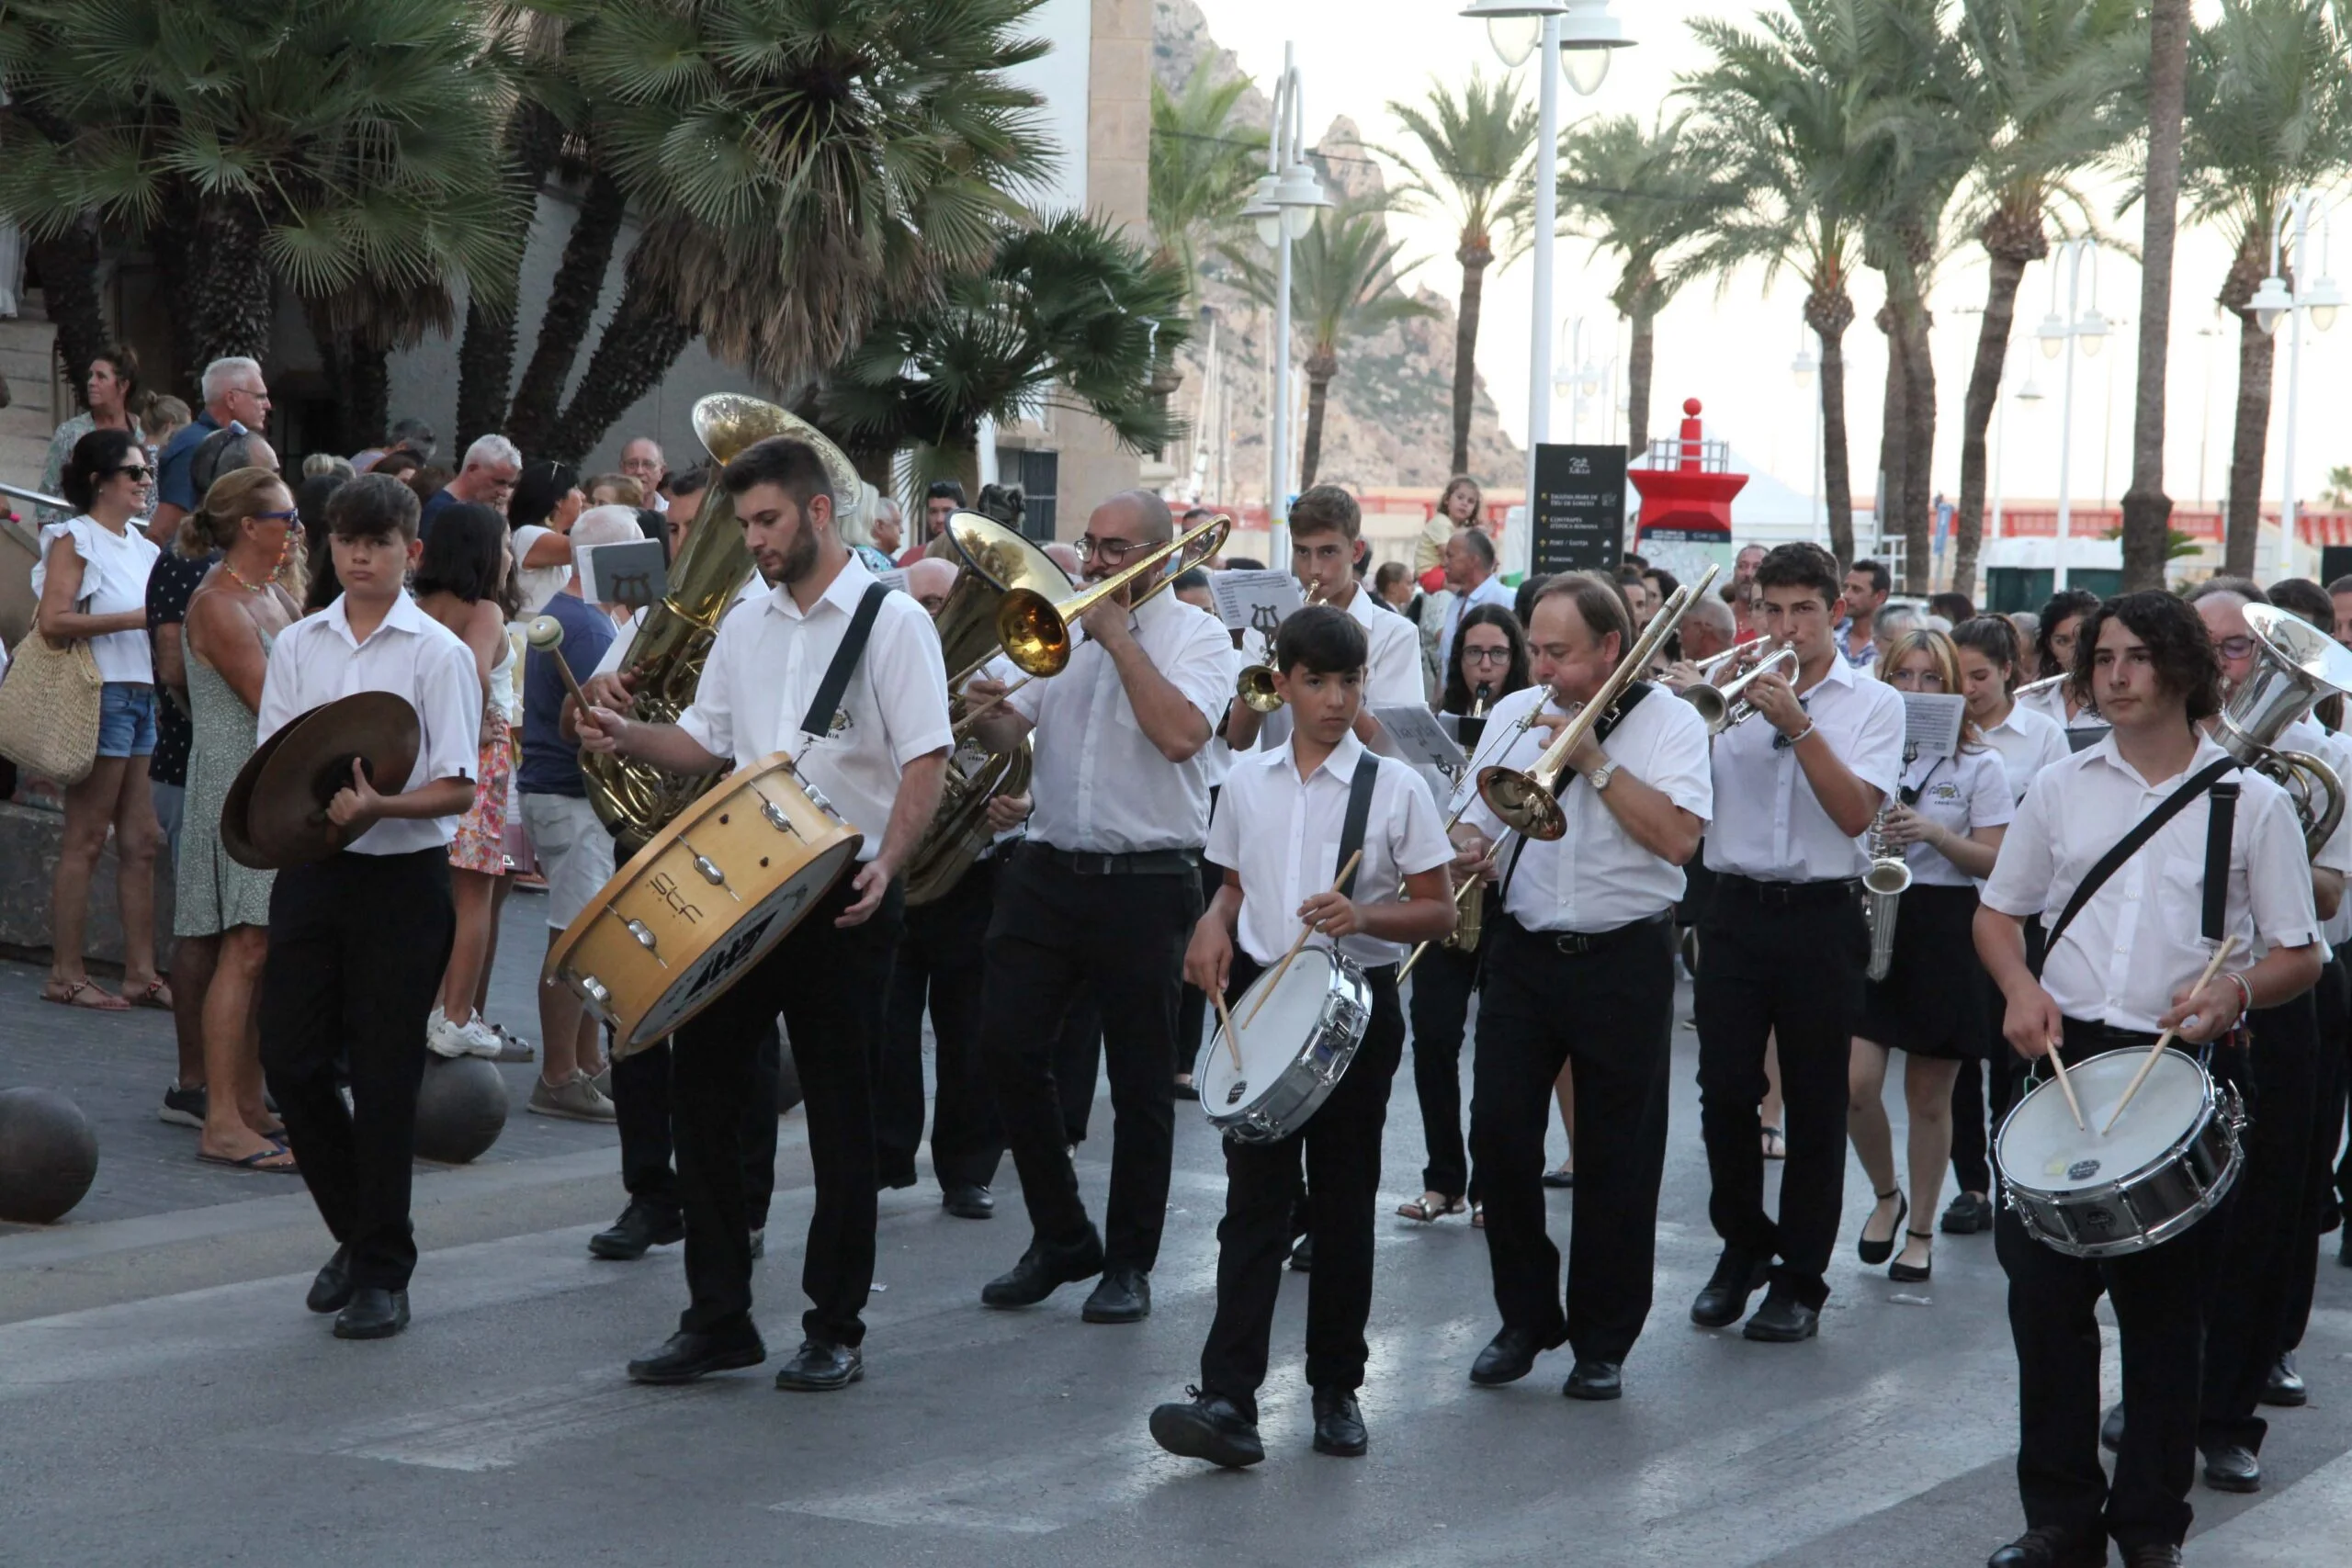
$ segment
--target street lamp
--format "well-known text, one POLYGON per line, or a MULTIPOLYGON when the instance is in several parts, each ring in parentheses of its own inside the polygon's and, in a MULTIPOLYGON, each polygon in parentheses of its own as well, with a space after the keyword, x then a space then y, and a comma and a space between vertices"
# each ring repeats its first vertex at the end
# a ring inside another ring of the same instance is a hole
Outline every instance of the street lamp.
POLYGON ((1559 19, 1560 64, 1570 85, 1582 97, 1596 95, 1607 77, 1613 51, 1631 46, 1636 41, 1625 36, 1622 23, 1609 12, 1609 0, 1568 0, 1567 9, 1559 19))
POLYGON ((2275 334, 2281 316, 2292 315, 2282 450, 2282 516, 2275 570, 2285 572, 2298 519, 2294 467, 2303 319, 2308 316, 2315 331, 2327 332, 2345 299, 2328 272, 2329 218, 2315 191, 2304 187, 2283 205, 2273 226, 2270 246, 2270 275, 2264 279, 2249 304, 2265 333, 2275 334), (2311 219, 2317 209, 2321 228, 2320 276, 2291 295, 2284 280, 2280 257, 2289 222, 2292 221, 2291 262, 2299 275, 2308 271, 2311 219))
POLYGON ((1273 394, 1272 400, 1268 511, 1271 558, 1278 562, 1287 560, 1286 515, 1289 477, 1288 468, 1292 243, 1308 231, 1320 210, 1332 205, 1304 154, 1302 88, 1293 44, 1285 42, 1283 72, 1275 84, 1267 172, 1257 183, 1242 216, 1251 220, 1261 242, 1277 253, 1273 394))
MULTIPOLYGON (((1808 527, 1817 540, 1826 536, 1826 520, 1821 510, 1823 423, 1818 397, 1807 399, 1811 406, 1809 422, 1813 436, 1813 455, 1808 475, 1808 527)), ((1801 318, 1798 349, 1789 367, 1792 379, 1801 389, 1811 389, 1820 364, 1814 351, 1813 333, 1801 318)))
POLYGON ((2095 357, 2109 326, 2097 308, 2097 257, 2100 250, 2095 240, 2085 237, 2061 241, 2052 257, 2051 308, 2035 333, 2045 358, 2064 358, 2059 494, 2055 535, 2054 592, 2064 592, 2069 586, 2068 546, 2071 516, 2071 444, 2075 355, 2067 350, 2079 342, 2083 357, 2095 357), (2087 310, 2079 307, 2082 264, 2086 254, 2091 260, 2091 299, 2087 310), (2057 308, 2058 276, 2063 265, 2067 278, 2066 310, 2062 316, 2057 308))

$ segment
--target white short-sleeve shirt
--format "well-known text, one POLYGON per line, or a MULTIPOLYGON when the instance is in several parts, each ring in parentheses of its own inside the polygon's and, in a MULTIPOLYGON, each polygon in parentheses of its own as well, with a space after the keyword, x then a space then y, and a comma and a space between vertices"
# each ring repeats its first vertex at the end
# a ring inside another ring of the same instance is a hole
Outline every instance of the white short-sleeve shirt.
POLYGON ((706 661, 693 704, 678 718, 679 727, 710 752, 743 767, 775 751, 791 753, 797 769, 864 837, 859 859, 871 860, 879 852, 906 763, 952 747, 944 655, 931 619, 917 602, 901 592, 884 595, 865 648, 832 716, 820 717, 822 733, 805 733, 802 725, 874 575, 853 556, 805 613, 783 583, 725 615, 706 661))
MULTIPOLYGON (((2196 978, 2211 951, 2201 936, 2205 850, 2211 808, 2211 793, 2179 811, 2100 886, 2051 948, 2041 982, 2065 1016, 2152 1033, 2176 990, 2196 978)), ((2180 773, 2160 780, 2144 780, 2121 756, 2111 735, 2038 774, 2011 824, 1982 897, 1986 907, 2020 919, 2037 913, 2053 924, 2087 873, 2118 840, 2191 775, 2228 755, 2206 736, 2180 773)), ((2233 829, 2223 932, 2238 936, 2240 955, 2228 967, 2242 970, 2259 948, 2304 946, 2319 937, 2302 833, 2285 792, 2267 779, 2242 768, 2230 776, 2242 785, 2233 829)))
MULTIPOLYGON (((1238 758, 1221 792, 1209 834, 1205 858, 1239 874, 1244 898, 1237 926, 1239 946, 1261 965, 1275 963, 1298 936, 1298 908, 1309 897, 1331 889, 1340 868, 1340 847, 1355 768, 1368 755, 1377 769, 1361 861, 1353 876, 1351 897, 1360 903, 1395 902, 1403 878, 1446 865, 1453 855, 1433 804, 1408 763, 1374 754, 1351 734, 1302 782, 1291 743, 1238 758)), ((1358 933, 1339 942, 1339 949, 1368 968, 1399 963, 1407 947, 1358 933)))
MULTIPOLYGON (((1964 839, 1977 829, 2006 826, 2014 818, 2014 803, 1999 753, 1988 748, 1965 746, 1954 756, 1923 756, 1913 761, 1905 771, 1901 787, 1905 794, 1916 792, 1915 813, 1964 839)), ((1916 884, 1944 886, 1973 886, 1973 879, 1931 845, 1921 841, 1905 847, 1905 858, 1916 884)))
MULTIPOLYGON (((1806 779, 1793 746, 1783 744, 1773 727, 1758 716, 1717 736, 1712 751, 1716 809, 1704 843, 1705 864, 1715 873, 1790 883, 1860 877, 1869 864, 1863 840, 1842 832, 1824 810, 1806 779)), ((1818 733, 1847 769, 1885 796, 1897 788, 1905 736, 1905 710, 1899 692, 1834 659, 1823 679, 1799 696, 1818 733)))
MULTIPOLYGON (((1364 630, 1367 641, 1367 664, 1363 688, 1363 704, 1366 710, 1387 706, 1427 706, 1417 629, 1400 615, 1381 603, 1375 595, 1358 583, 1344 611, 1364 630)), ((1259 750, 1271 750, 1287 740, 1293 725, 1287 707, 1265 716, 1260 732, 1259 750)))
POLYGON ((1981 729, 1982 739, 1999 755, 2013 802, 2019 799, 2041 768, 2073 754, 2063 724, 2023 702, 2013 702, 2008 715, 1999 725, 1981 729))
MULTIPOLYGON (((405 789, 451 778, 477 778, 484 691, 473 652, 462 640, 401 593, 364 643, 354 638, 344 595, 320 613, 297 621, 277 635, 271 646, 257 717, 256 740, 266 741, 295 718, 323 704, 367 690, 402 696, 416 709, 420 725, 419 751, 405 789)), ((379 820, 347 846, 350 852, 388 856, 445 846, 452 840, 459 819, 456 815, 435 818, 379 820)))
MULTIPOLYGON (((1006 700, 1035 726, 1030 838, 1063 851, 1116 854, 1200 848, 1205 840, 1209 814, 1206 746, 1181 763, 1171 763, 1143 731, 1113 658, 1100 644, 1080 642, 1061 674, 1029 684, 1006 700)), ((1230 637, 1220 620, 1167 593, 1159 593, 1135 608, 1129 624, 1147 660, 1214 728, 1233 697, 1234 671, 1230 637)))
MULTIPOLYGON (((95 615, 145 611, 147 581, 161 551, 139 528, 128 525, 119 534, 84 514, 42 527, 40 534, 40 556, 30 571, 29 587, 36 603, 42 592, 51 549, 66 537, 84 565, 77 604, 95 615)), ((105 634, 89 640, 101 681, 151 685, 155 680, 148 635, 143 628, 105 634)))
MULTIPOLYGON (((1527 930, 1596 934, 1654 917, 1683 897, 1685 871, 1637 844, 1583 778, 1567 774, 1560 800, 1568 827, 1557 840, 1502 843, 1497 864, 1510 868, 1504 908, 1527 930)), ((1706 727, 1693 707, 1662 687, 1652 687, 1601 742, 1601 750, 1629 775, 1664 793, 1672 803, 1705 822, 1715 809, 1706 727)), ((1564 712, 1546 685, 1514 692, 1495 705, 1457 798, 1469 801, 1462 820, 1493 840, 1501 836, 1504 825, 1475 793, 1477 775, 1490 766, 1530 769, 1554 736, 1542 725, 1521 729, 1521 721, 1541 703, 1546 712, 1564 712)))

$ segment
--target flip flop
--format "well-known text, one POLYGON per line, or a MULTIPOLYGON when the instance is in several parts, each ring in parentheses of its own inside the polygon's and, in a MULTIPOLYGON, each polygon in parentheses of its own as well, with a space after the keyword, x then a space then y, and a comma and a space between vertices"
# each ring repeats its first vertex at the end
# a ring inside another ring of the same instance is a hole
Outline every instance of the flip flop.
POLYGON ((1761 1135, 1764 1142, 1763 1157, 1769 1160, 1781 1160, 1785 1158, 1786 1147, 1785 1137, 1781 1129, 1776 1126, 1766 1126, 1761 1129, 1761 1135))
POLYGON ((198 1161, 245 1170, 271 1174, 299 1174, 299 1167, 290 1161, 290 1152, 284 1145, 273 1144, 268 1147, 239 1159, 198 1152, 198 1161), (288 1157, 290 1162, 280 1167, 263 1163, 282 1156, 288 1157))
POLYGON ((40 997, 44 1001, 87 1010, 129 1010, 131 1004, 122 998, 104 992, 86 977, 64 986, 62 993, 54 988, 60 982, 51 981, 44 985, 40 997), (82 999, 85 994, 97 999, 87 1000, 82 999))
POLYGON ((174 1009, 174 1001, 167 989, 167 980, 159 976, 134 994, 126 992, 124 998, 130 1006, 171 1012, 174 1009))

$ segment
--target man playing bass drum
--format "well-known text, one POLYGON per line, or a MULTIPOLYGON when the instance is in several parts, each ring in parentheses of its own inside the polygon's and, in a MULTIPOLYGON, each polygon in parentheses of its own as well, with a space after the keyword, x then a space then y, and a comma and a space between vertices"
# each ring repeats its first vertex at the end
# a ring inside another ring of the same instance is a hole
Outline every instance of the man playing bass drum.
MULTIPOLYGON (((1675 939, 1671 912, 1713 804, 1706 728, 1695 709, 1662 689, 1636 682, 1569 757, 1559 796, 1567 830, 1551 842, 1513 837, 1497 857, 1504 869, 1501 916, 1485 938, 1469 1147, 1479 1175, 1493 1286, 1503 1325, 1472 1367, 1473 1382, 1499 1385, 1527 1375, 1538 1353, 1568 1342, 1577 1359, 1563 1392, 1580 1400, 1620 1398, 1622 1364, 1642 1329, 1651 1303, 1657 1205, 1667 1143, 1675 939), (1558 1252, 1547 1235, 1542 1175, 1552 1087, 1566 1062, 1575 1068, 1577 1175, 1564 1313, 1558 1252)), ((1536 683, 1497 705, 1468 776, 1490 766, 1527 770, 1569 717, 1608 682, 1634 638, 1629 611, 1616 585, 1573 572, 1547 582, 1532 607, 1529 641, 1536 683)), ((1470 806, 1455 833, 1468 855, 1483 861, 1505 828, 1482 799, 1470 806)))

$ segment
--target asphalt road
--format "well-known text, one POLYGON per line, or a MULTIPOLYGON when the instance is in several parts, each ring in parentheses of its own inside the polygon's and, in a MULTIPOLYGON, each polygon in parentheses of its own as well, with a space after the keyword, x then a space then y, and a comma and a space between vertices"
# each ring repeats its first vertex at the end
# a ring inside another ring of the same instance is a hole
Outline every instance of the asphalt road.
MULTIPOLYGON (((1931 1286, 1896 1287, 1851 1258, 1868 1187, 1849 1172, 1848 1235, 1817 1341, 1769 1347, 1691 1326, 1683 1314, 1712 1262, 1690 1032, 1681 1031, 1656 1307, 1616 1405, 1564 1401, 1565 1351, 1508 1390, 1473 1389, 1464 1374, 1495 1325, 1480 1238, 1459 1219, 1424 1229, 1385 1213, 1416 1189, 1422 1151, 1408 1068, 1391 1102, 1366 1414, 1373 1452, 1354 1462, 1313 1455, 1300 1355, 1306 1280, 1286 1283, 1262 1416, 1269 1461, 1228 1475, 1162 1455, 1144 1431, 1148 1410, 1192 1381, 1210 1312, 1222 1169, 1210 1129, 1182 1106, 1171 1215, 1146 1325, 1083 1325, 1075 1288, 1026 1313, 987 1312, 976 1292, 1026 1240, 1008 1161, 996 1221, 949 1220, 929 1185, 885 1195, 865 1382, 831 1397, 777 1393, 766 1370, 668 1391, 629 1385, 621 1366, 666 1335, 684 1297, 676 1248, 628 1266, 590 1261, 582 1245, 621 1202, 610 1134, 566 1130, 564 1145, 420 1179, 413 1327, 390 1343, 338 1343, 300 1300, 329 1242, 295 1184, 232 1176, 191 1207, 124 1202, 113 1217, 0 1236, 0 1563, 655 1563, 1382 1564, 1971 1565, 2021 1527, 2011 1478, 2015 1379, 1990 1237, 1942 1238, 1931 1286)), ((2352 1550, 2352 1270, 2334 1266, 2332 1244, 2303 1361, 2313 1403, 2273 1416, 2265 1493, 2246 1499, 2199 1490, 2191 1563, 2344 1565, 2352 1550)), ((803 1127, 787 1117, 758 1312, 775 1352, 797 1343, 797 1253, 809 1201, 803 1127)), ((28 1017, 17 975, 0 991, 0 1083, 27 1081, 28 1017)), ((1078 1167, 1098 1214, 1108 1160, 1106 1104, 1078 1167)), ((1566 1235, 1567 1195, 1554 1195, 1555 1235, 1566 1235)))

